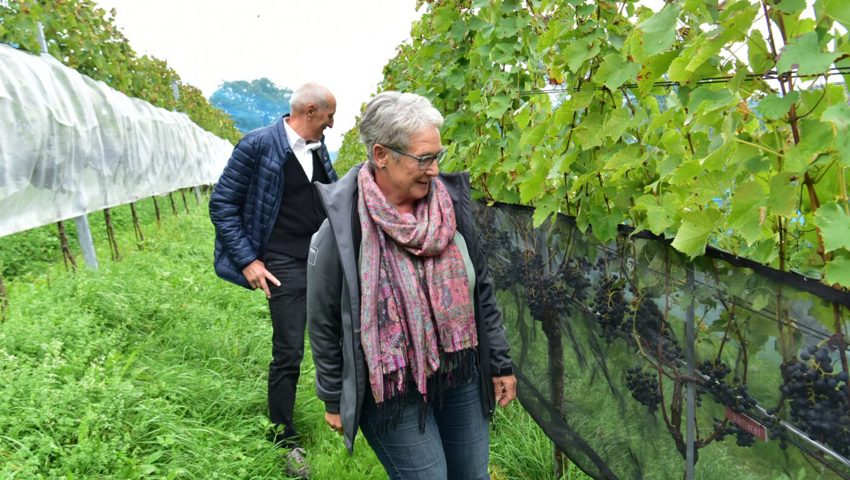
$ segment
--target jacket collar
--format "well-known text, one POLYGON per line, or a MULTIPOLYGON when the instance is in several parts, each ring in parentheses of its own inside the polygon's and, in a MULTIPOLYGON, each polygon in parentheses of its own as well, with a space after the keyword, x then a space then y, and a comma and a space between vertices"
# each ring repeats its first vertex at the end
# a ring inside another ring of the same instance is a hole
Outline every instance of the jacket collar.
MULTIPOLYGON (((274 134, 272 136, 275 146, 279 151, 283 152, 285 156, 292 152, 292 148, 288 141, 284 125, 284 119, 290 117, 289 112, 279 117, 274 124, 274 134)), ((323 134, 320 139, 321 145, 323 150, 325 147, 325 135, 323 134)))

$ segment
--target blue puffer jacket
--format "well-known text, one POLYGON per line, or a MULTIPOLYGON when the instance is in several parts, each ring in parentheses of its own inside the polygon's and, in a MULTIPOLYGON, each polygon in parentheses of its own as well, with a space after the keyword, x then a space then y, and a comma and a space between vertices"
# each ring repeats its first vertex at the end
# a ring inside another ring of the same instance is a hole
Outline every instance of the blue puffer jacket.
MULTIPOLYGON (((262 259, 279 212, 284 186, 283 167, 287 160, 297 161, 285 135, 283 120, 286 114, 273 124, 250 132, 237 144, 212 194, 209 205, 210 218, 216 230, 214 266, 216 274, 224 279, 247 288, 251 288, 241 271, 255 259, 262 259)), ((332 166, 328 151, 322 138, 320 153, 326 171, 331 182, 335 182, 338 178, 332 166)))

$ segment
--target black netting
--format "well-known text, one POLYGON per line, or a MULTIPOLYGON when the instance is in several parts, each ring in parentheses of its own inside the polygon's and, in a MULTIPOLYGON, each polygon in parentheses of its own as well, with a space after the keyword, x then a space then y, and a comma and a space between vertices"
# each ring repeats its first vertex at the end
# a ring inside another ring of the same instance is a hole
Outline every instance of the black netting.
POLYGON ((530 209, 510 205, 476 206, 476 215, 507 327, 518 374, 520 400, 557 446, 586 473, 597 479, 683 479, 688 445, 688 385, 694 385, 695 479, 850 478, 850 407, 844 327, 850 295, 793 274, 779 272, 715 251, 693 262, 674 251, 666 242, 643 235, 623 235, 615 242, 604 244, 581 232, 567 216, 533 230, 530 209), (692 345, 686 340, 688 318, 696 331, 692 345), (767 431, 767 441, 758 438, 761 428, 767 431))

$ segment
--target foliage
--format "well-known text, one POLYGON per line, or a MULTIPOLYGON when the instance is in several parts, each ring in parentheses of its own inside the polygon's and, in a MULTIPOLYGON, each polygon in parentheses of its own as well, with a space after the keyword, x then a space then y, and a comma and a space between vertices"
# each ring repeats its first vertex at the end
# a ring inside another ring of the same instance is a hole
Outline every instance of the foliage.
MULTIPOLYGON (((554 211, 574 215, 583 231, 589 228, 603 241, 615 238, 617 224, 627 224, 673 239, 675 248, 693 258, 709 244, 784 270, 792 269, 849 288, 847 233, 850 229, 850 209, 847 192, 850 141, 844 133, 850 118, 847 89, 834 79, 850 80, 850 41, 846 1, 815 0, 813 19, 804 14, 806 2, 735 0, 677 1, 655 12, 635 1, 446 0, 422 1, 429 9, 412 28, 411 40, 385 68, 381 89, 412 91, 428 96, 447 118, 442 132, 450 147, 445 169, 470 171, 475 186, 486 199, 534 205, 537 226, 554 211)), ((349 136, 341 152, 354 152, 349 136)))
MULTIPOLYGON (((213 230, 205 208, 192 207, 191 215, 163 215, 162 228, 157 230, 151 200, 137 203, 146 238, 143 252, 130 247, 136 243, 127 205, 112 210, 124 254, 121 262, 102 261, 98 272, 81 268, 75 275, 64 271, 58 259, 40 272, 7 280, 11 303, 6 321, 0 323, 0 469, 1 478, 283 478, 284 456, 265 439, 268 428, 265 388, 271 334, 267 303, 261 294, 226 284, 212 273, 213 230)), ((315 397, 313 368, 308 343, 299 384, 295 421, 307 449, 314 479, 383 479, 386 475, 361 435, 358 439, 353 457, 348 455, 339 436, 323 424, 324 405, 315 397)), ((518 404, 498 412, 493 423, 493 478, 554 479, 552 461, 540 448, 547 440, 518 404)), ((97 250, 108 250, 98 221, 92 222, 97 250)), ((3 261, 22 264, 27 257, 13 257, 3 245, 3 261)))
POLYGON ((139 98, 166 109, 182 111, 203 128, 235 143, 241 136, 227 115, 211 106, 195 87, 181 83, 179 75, 163 61, 149 56, 138 57, 122 33, 114 24, 115 10, 107 12, 97 6, 93 0, 18 0, 0 4, 0 41, 34 53, 42 52, 38 40, 38 22, 43 26, 49 54, 64 64, 127 95, 139 98), (181 99, 176 101, 172 92, 172 82, 178 82, 181 99))
POLYGON ((210 96, 210 103, 215 107, 229 114, 234 121, 237 128, 244 133, 269 124, 276 120, 279 116, 290 111, 290 99, 293 92, 288 88, 278 88, 269 78, 261 78, 250 81, 241 80, 225 82, 210 96))
MULTIPOLYGON (((366 161, 366 150, 364 146, 360 141, 359 137, 359 133, 356 127, 350 130, 344 135, 342 145, 339 152, 338 157, 334 165, 337 174, 341 177, 355 165, 366 161)), ((359 116, 356 121, 356 125, 359 125, 359 116)))

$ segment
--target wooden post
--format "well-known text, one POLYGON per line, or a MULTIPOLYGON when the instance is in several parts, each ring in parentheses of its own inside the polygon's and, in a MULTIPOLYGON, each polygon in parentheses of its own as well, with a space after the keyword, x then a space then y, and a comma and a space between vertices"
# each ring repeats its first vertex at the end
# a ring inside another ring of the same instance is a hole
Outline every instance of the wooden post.
POLYGON ((186 198, 185 191, 186 190, 181 189, 180 191, 184 207, 186 214, 190 214, 186 198))
POLYGON ((63 262, 67 272, 69 263, 70 263, 72 270, 75 271, 77 267, 74 255, 70 251, 69 245, 63 222, 59 221, 57 224, 58 231, 58 235, 60 242, 61 249, 63 256, 63 262))
POLYGON ((161 228, 161 214, 156 197, 157 196, 153 196, 150 198, 152 198, 155 210, 156 220, 158 229, 159 228, 161 228))
POLYGON ((142 231, 138 217, 137 211, 133 202, 131 202, 130 205, 131 211, 134 227, 135 236, 137 243, 137 248, 142 251, 143 248, 144 240, 144 236, 142 231))
POLYGON ((4 283, 2 275, 0 275, 0 324, 6 319, 8 308, 9 302, 8 297, 8 293, 4 283))
POLYGON ((169 192, 168 196, 169 198, 172 209, 173 215, 178 215, 178 213, 175 201, 174 201, 172 192, 169 192))
MULTIPOLYGON (((559 419, 563 419, 565 370, 561 326, 559 312, 547 305, 543 310, 542 329, 547 340, 548 360, 548 367, 550 383, 550 399, 559 419)), ((548 278, 553 278, 553 273, 549 263, 550 253, 545 232, 542 228, 537 232, 538 250, 537 254, 543 259, 543 275, 548 278)), ((563 478, 567 458, 562 450, 553 442, 554 469, 556 478, 563 478)))
POLYGON ((111 216, 109 208, 105 208, 103 211, 106 225, 108 241, 109 241, 111 256, 113 260, 120 260, 120 254, 118 248, 117 242, 115 238, 114 229, 111 220, 111 216))
MULTIPOLYGON (((686 394, 686 459, 685 480, 691 480, 695 479, 695 464, 697 460, 696 441, 696 424, 695 385, 693 380, 688 380, 686 394)), ((695 306, 694 301, 695 283, 693 262, 686 265, 688 289, 690 296, 690 302, 686 311, 686 324, 685 328, 687 373, 689 379, 695 378, 695 364, 696 360, 695 347, 696 336, 695 331, 695 306)))

